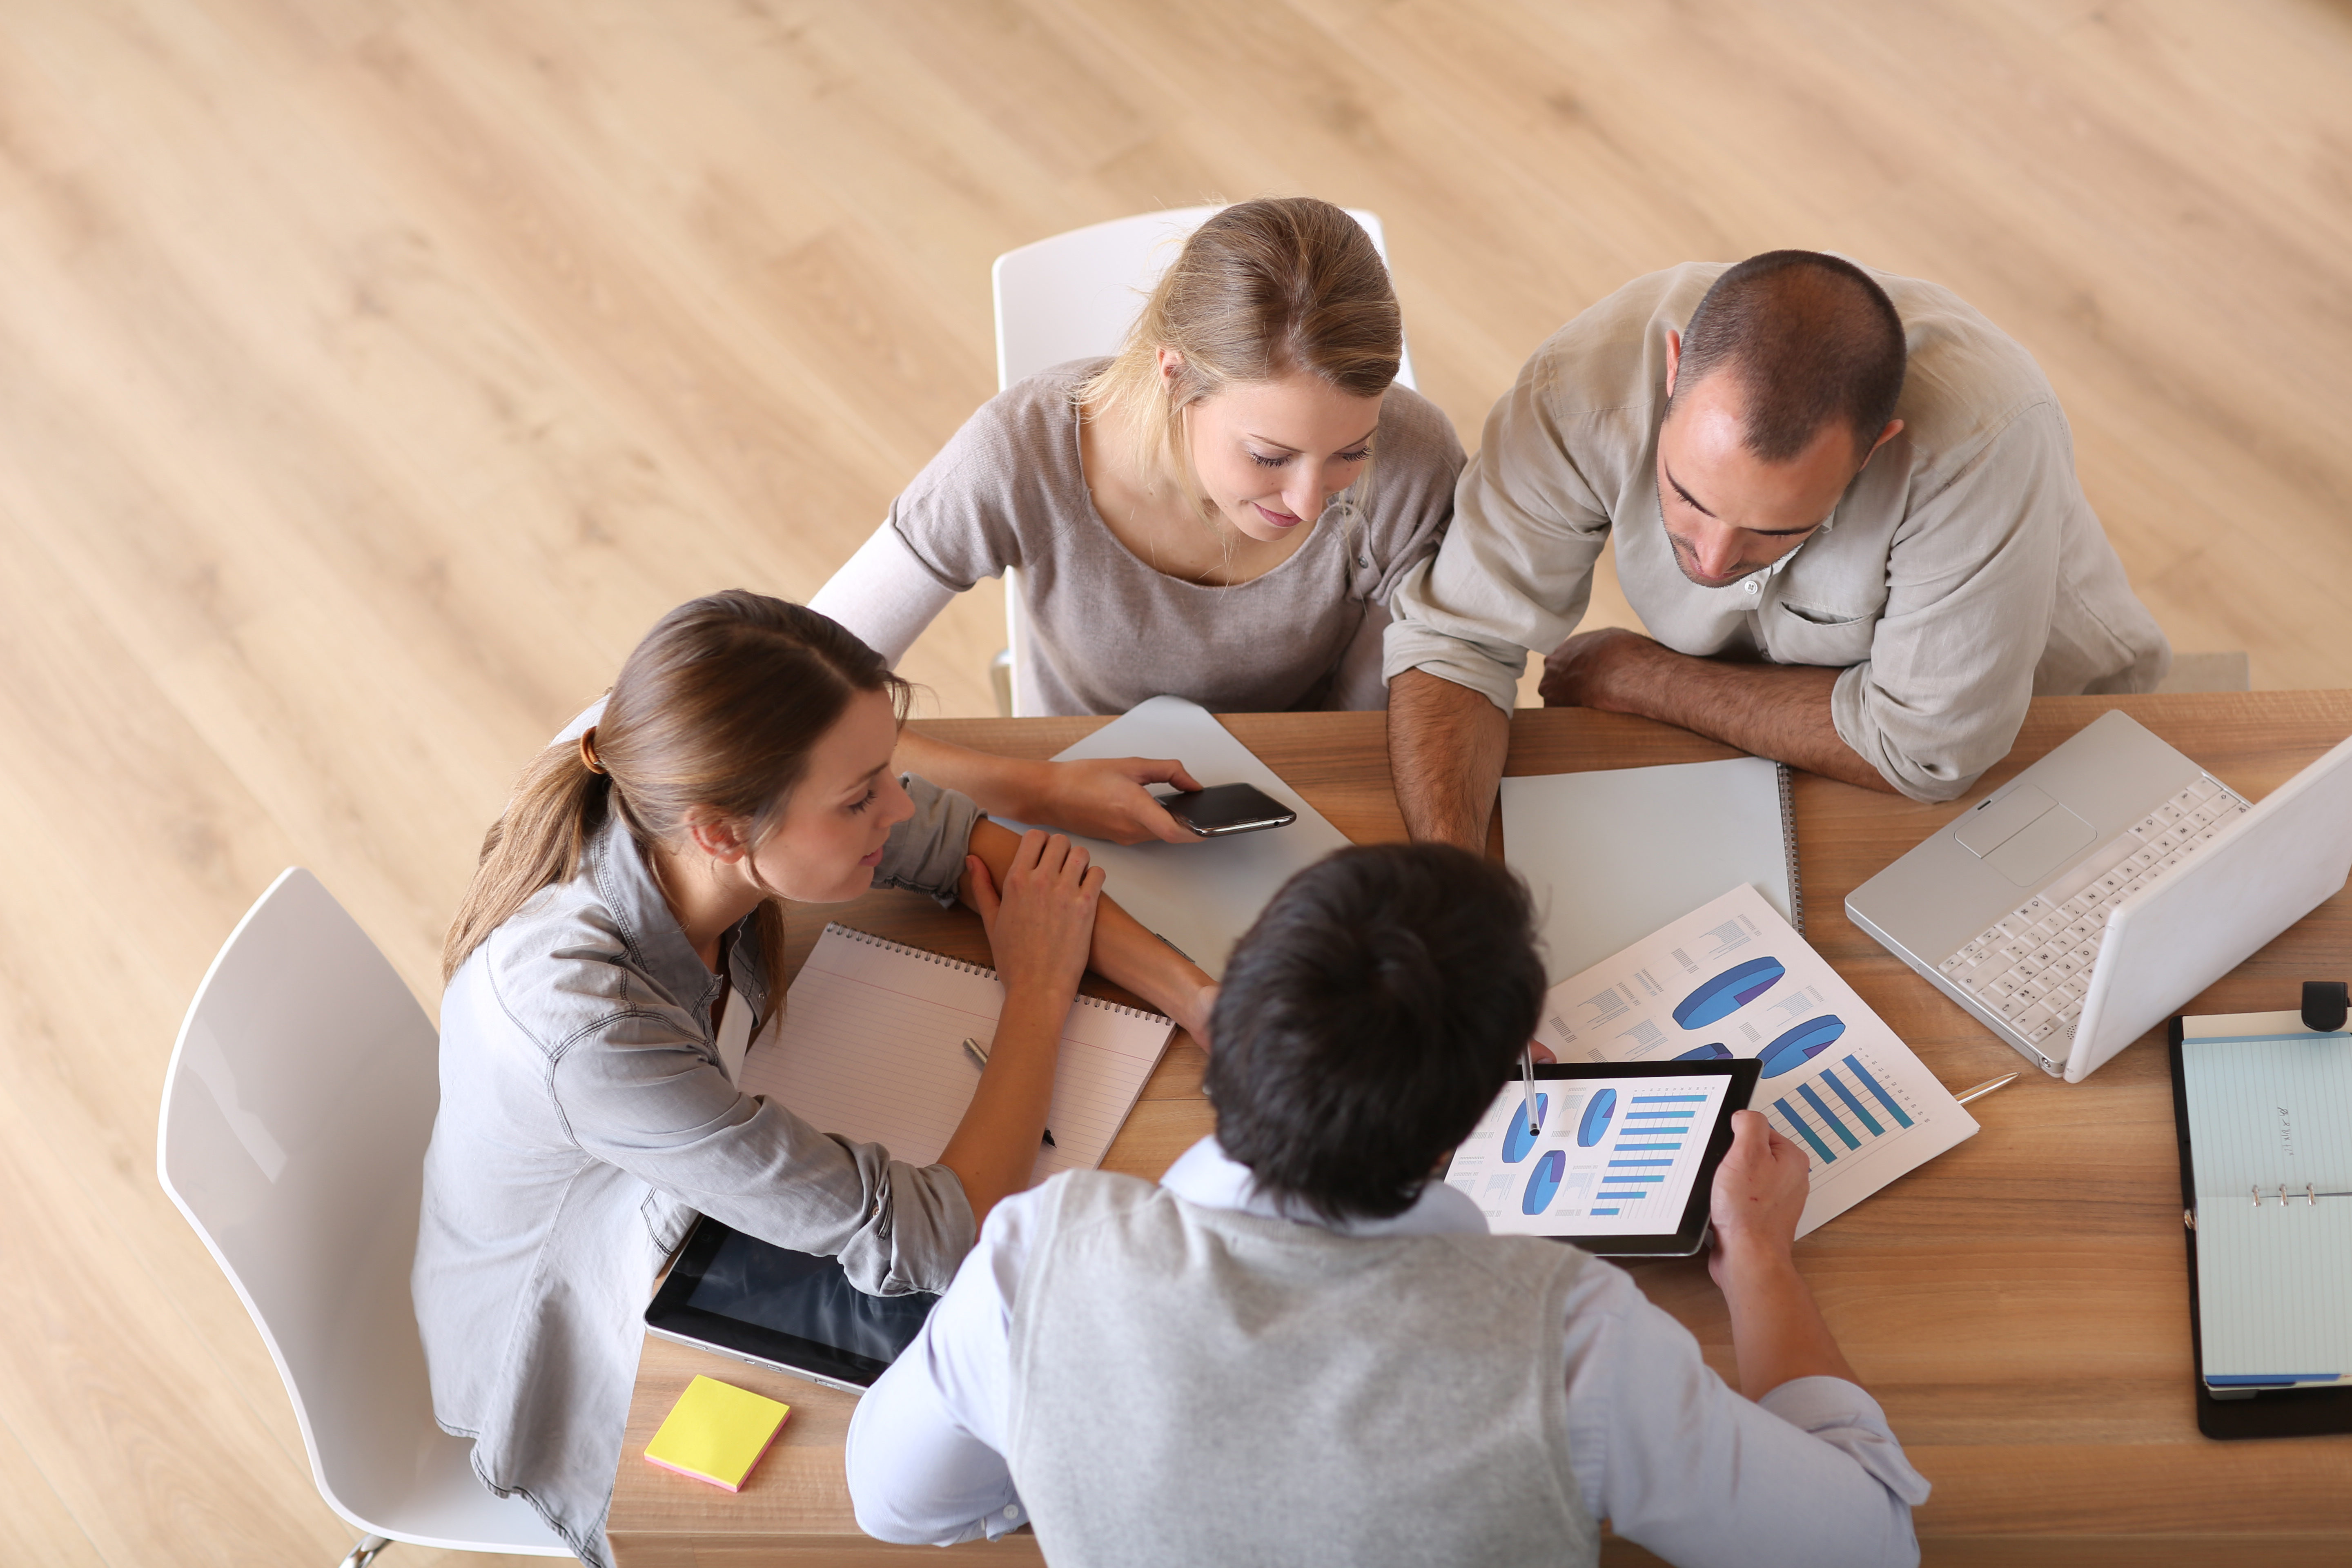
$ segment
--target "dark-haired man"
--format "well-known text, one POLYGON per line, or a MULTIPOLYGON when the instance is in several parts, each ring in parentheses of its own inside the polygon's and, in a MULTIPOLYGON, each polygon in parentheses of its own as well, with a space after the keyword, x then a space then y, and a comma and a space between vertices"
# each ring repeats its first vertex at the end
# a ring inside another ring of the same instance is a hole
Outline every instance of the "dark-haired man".
POLYGON ((1391 768, 1412 835, 1482 847, 1526 651, 1548 649, 1545 701, 1642 713, 1823 774, 1930 801, 1955 798, 2011 746, 2032 694, 2151 690, 2171 658, 2076 482, 2068 426, 2048 383, 2026 351, 1948 289, 1811 252, 1780 250, 1732 266, 1692 263, 1638 279, 1579 315, 1538 351, 1488 418, 1481 448, 1460 476, 1452 528, 1438 554, 1399 584, 1386 645, 1391 768), (1573 635, 1589 600, 1593 563, 1611 539, 1626 598, 1651 635, 1608 629, 1573 635))
POLYGON ((1472 1200, 1429 1175, 1493 1101, 1536 1021, 1544 986, 1526 888, 1505 868, 1446 846, 1388 846, 1344 850, 1292 879, 1238 945, 1215 1010, 1208 1083, 1218 1131, 1177 1160, 1158 1187, 1106 1172, 1068 1173, 1001 1203, 920 1336, 862 1401, 847 1437, 847 1476, 861 1526, 888 1541, 950 1543, 1030 1522, 1057 1568, 1194 1568, 1202 1564, 1595 1563, 1599 1521, 1676 1563, 1760 1568, 1916 1563, 1910 1510, 1928 1492, 1828 1332, 1790 1257, 1808 1184, 1804 1155, 1744 1110, 1712 1194, 1718 1245, 1710 1267, 1729 1304, 1743 1398, 1706 1367, 1693 1337, 1610 1265, 1542 1238, 1491 1237, 1472 1200))

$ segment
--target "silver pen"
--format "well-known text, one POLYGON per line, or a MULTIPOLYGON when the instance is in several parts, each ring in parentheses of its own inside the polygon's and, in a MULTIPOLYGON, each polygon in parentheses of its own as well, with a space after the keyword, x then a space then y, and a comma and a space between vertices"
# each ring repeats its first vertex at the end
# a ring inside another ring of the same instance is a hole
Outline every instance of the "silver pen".
MULTIPOLYGON (((961 1042, 962 1048, 983 1070, 989 1060, 989 1050, 971 1037, 965 1037, 961 1042)), ((1043 1131, 1042 1144, 1046 1147, 1058 1147, 1049 1128, 1043 1131)))
POLYGON ((2020 1072, 2013 1071, 2006 1075, 1984 1082, 1955 1096, 1957 1103, 1965 1104, 2008 1085, 2019 1078, 2020 1072))
POLYGON ((1528 1131, 1530 1137, 1538 1135, 1540 1131, 1536 1106, 1536 1093, 1531 1045, 1522 1052, 1523 1101, 1528 1121, 1528 1131))

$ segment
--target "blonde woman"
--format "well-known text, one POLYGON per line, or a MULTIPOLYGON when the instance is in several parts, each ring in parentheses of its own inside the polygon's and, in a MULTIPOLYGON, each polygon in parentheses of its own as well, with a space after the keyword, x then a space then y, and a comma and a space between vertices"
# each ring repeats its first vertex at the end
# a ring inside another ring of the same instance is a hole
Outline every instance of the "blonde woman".
MULTIPOLYGON (((1380 646, 1391 585, 1438 544, 1465 456, 1449 422, 1430 402, 1394 384, 1403 337, 1389 274, 1365 231, 1339 206, 1305 197, 1238 203, 1202 223, 1160 279, 1117 357, 1064 363, 1016 384, 982 406, 894 503, 885 524, 812 601, 895 663, 956 593, 1018 565, 1033 640, 1027 678, 1048 713, 1118 713, 1158 694, 1175 694, 1223 711, 1384 707, 1380 646)), ((990 811, 1123 842, 1188 838, 1142 786, 1157 781, 1198 787, 1177 762, 1139 759, 1056 764, 1015 762, 907 734, 899 763, 967 793, 990 811)))
POLYGON ((906 689, 875 653, 822 615, 772 598, 734 591, 689 603, 666 616, 629 657, 593 728, 536 758, 486 840, 476 877, 445 944, 440 1106, 429 1148, 412 1288, 438 1421, 475 1441, 474 1468, 498 1491, 524 1493, 584 1561, 607 1563, 604 1527, 654 1272, 698 1211, 778 1245, 839 1258, 853 1283, 874 1294, 945 1288, 992 1205, 1027 1182, 1051 1094, 1060 1026, 1087 963, 1195 1026, 1213 994, 1207 978, 1098 895, 1103 873, 1065 838, 1034 831, 1020 838, 980 817, 971 801, 892 769, 906 689), (825 904, 879 885, 966 900, 982 913, 1006 994, 990 1057, 962 1121, 936 1163, 919 1168, 815 1127, 735 1086, 748 1040, 780 1007, 781 899, 825 904))

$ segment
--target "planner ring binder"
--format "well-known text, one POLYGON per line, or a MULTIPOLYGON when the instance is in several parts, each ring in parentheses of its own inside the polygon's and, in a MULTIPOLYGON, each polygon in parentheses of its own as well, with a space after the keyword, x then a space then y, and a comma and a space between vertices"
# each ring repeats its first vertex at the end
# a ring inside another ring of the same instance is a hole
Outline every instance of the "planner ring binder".
POLYGON ((1805 931, 1804 902, 1799 867, 1799 847, 1791 773, 1787 763, 1776 763, 1777 783, 1790 910, 1790 923, 1801 935, 1805 931))
MULTIPOLYGON (((998 978, 993 969, 925 950, 911 947, 836 922, 827 924, 824 935, 836 935, 861 944, 946 968, 957 973, 992 980, 998 978)), ((1161 1015, 1081 994, 1076 999, 1076 1005, 1125 1017, 1150 1021, 1161 1020, 1161 1015)))

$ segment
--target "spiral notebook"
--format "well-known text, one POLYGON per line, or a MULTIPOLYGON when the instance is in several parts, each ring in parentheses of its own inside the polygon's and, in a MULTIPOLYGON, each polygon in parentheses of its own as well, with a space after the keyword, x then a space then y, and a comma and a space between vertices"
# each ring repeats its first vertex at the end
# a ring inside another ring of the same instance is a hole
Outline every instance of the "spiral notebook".
POLYGON ((2294 1012, 2179 1019, 2173 1033, 2175 1079, 2200 1380, 2206 1391, 2224 1400, 2260 1392, 2338 1388, 2352 1382, 2352 1034, 2309 1031, 2294 1012))
MULTIPOLYGON (((789 990, 779 1025, 751 1047, 739 1081, 743 1092, 766 1095, 821 1131, 885 1146, 892 1156, 919 1166, 935 1163, 953 1133, 979 1080, 980 1069, 961 1048, 965 1037, 991 1046, 1004 994, 994 971, 907 946, 835 923, 828 926, 789 990)), ((1162 1016, 1081 995, 1065 1020, 1048 1126, 1055 1142, 1041 1149, 1034 1181, 1061 1170, 1098 1166, 1174 1031, 1162 1016)))
POLYGON ((1742 883, 1754 885, 1776 912, 1800 933, 1805 930, 1792 797, 1787 767, 1762 758, 1740 757, 1713 762, 1504 778, 1501 786, 1505 860, 1528 880, 1537 899, 1552 981, 1580 973, 1742 883))

